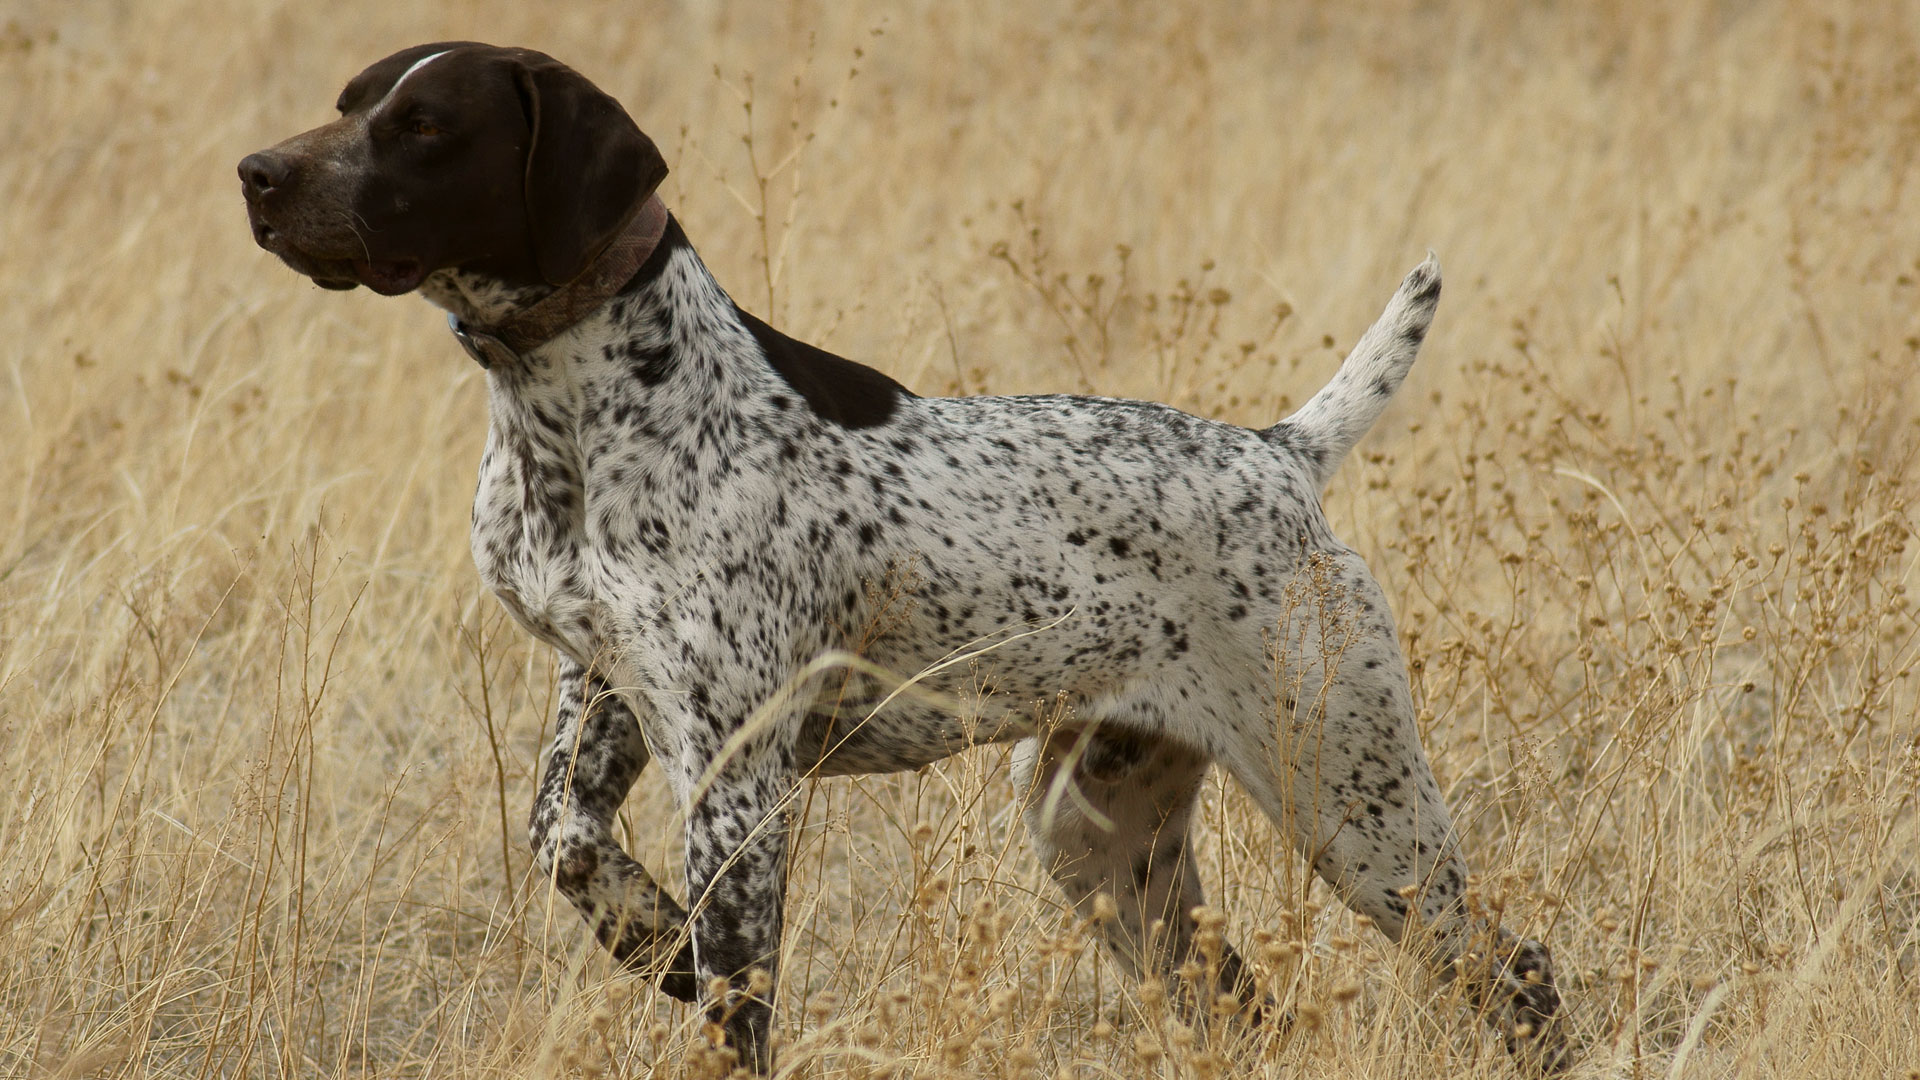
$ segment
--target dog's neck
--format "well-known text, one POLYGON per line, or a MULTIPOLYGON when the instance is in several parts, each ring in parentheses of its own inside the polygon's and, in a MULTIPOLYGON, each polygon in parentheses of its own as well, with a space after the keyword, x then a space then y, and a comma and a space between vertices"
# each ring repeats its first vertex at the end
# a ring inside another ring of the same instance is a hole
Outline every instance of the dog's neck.
MULTIPOLYGON (((461 321, 454 334, 486 369, 494 391, 496 411, 535 406, 554 416, 583 410, 588 396, 623 401, 627 418, 647 414, 704 415, 761 409, 782 386, 737 307, 700 259, 677 222, 670 215, 648 259, 604 303, 544 343, 525 351, 513 350, 477 330, 483 323, 461 321)), ((493 302, 511 292, 483 285, 475 292, 493 302)), ((581 415, 582 430, 609 417, 581 415)))
MULTIPOLYGON (((524 354, 539 348, 591 316, 628 285, 658 247, 670 217, 658 195, 650 195, 602 251, 573 279, 559 286, 511 287, 492 277, 456 269, 439 270, 420 285, 421 295, 450 313, 456 334, 464 331, 489 338, 516 354, 524 354)), ((474 358, 487 363, 483 352, 474 358)))
POLYGON ((581 405, 578 392, 588 384, 622 399, 628 419, 643 411, 684 420, 695 413, 711 418, 707 434, 735 426, 719 416, 757 415, 756 422, 786 428, 814 417, 839 430, 856 430, 885 423, 912 393, 886 375, 792 339, 738 308, 700 259, 677 222, 669 214, 649 256, 616 293, 583 318, 538 347, 520 352, 471 328, 487 324, 487 313, 510 317, 523 306, 545 303, 545 294, 516 291, 487 280, 448 278, 440 294, 428 297, 453 314, 455 336, 493 377, 497 411, 540 399, 544 409, 570 412, 581 405))

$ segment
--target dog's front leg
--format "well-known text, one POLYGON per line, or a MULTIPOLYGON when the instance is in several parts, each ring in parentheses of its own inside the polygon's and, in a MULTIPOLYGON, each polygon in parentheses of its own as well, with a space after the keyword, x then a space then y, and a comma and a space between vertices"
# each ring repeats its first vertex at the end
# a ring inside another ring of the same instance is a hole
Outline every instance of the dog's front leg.
POLYGON ((708 1017, 722 1028, 727 1044, 739 1054, 741 1063, 761 1074, 772 1071, 771 1019, 782 927, 788 828, 786 814, 794 784, 788 756, 769 746, 729 745, 718 751, 719 761, 703 756, 701 772, 689 771, 693 799, 686 818, 686 866, 693 919, 694 958, 702 989, 708 996, 708 1017), (724 979, 724 994, 714 994, 724 979))
POLYGON ((555 730, 529 820, 529 838, 539 869, 579 911, 620 963, 641 972, 659 975, 662 990, 689 1003, 698 1000, 684 910, 617 842, 611 832, 612 819, 650 757, 637 720, 623 699, 574 660, 560 658, 555 730))

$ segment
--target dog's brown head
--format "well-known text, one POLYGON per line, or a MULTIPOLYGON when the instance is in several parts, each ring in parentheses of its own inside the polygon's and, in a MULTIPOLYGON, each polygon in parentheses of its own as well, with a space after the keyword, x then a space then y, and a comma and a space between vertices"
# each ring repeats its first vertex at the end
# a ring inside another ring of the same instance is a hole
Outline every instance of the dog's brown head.
POLYGON ((255 242, 324 287, 347 290, 361 284, 388 296, 412 291, 433 271, 455 268, 486 275, 509 286, 560 285, 580 274, 660 184, 668 169, 659 153, 616 101, 579 74, 540 52, 468 42, 442 42, 405 49, 368 67, 349 82, 336 102, 341 118, 242 159, 239 171, 255 242))

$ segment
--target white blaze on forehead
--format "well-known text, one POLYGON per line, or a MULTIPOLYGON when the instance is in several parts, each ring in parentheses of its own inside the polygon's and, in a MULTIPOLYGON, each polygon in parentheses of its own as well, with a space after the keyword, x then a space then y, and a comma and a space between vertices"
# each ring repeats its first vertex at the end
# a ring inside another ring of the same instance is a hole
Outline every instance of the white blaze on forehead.
POLYGON ((450 50, 445 50, 424 57, 413 64, 402 74, 374 108, 368 111, 369 117, 385 106, 392 98, 406 79, 434 60, 447 54, 450 50))

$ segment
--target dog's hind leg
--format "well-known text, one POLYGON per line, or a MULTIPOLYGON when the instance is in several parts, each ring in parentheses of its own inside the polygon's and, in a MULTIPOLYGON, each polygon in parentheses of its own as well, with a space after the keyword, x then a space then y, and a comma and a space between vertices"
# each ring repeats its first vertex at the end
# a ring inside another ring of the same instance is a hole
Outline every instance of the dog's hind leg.
POLYGON ((554 734, 530 817, 529 835, 538 868, 580 912, 618 961, 637 970, 659 974, 662 990, 690 1003, 698 998, 685 910, 617 843, 611 832, 612 819, 650 757, 638 724, 626 703, 577 663, 562 656, 554 734))
MULTIPOLYGON (((1041 861, 1081 916, 1094 916, 1102 893, 1112 898, 1115 909, 1100 927, 1116 959, 1134 976, 1168 975, 1194 955, 1196 927, 1191 911, 1205 902, 1197 871, 1188 849, 1190 819, 1209 760, 1205 755, 1164 738, 1108 727, 1094 731, 1067 729, 1019 743, 1013 756, 1014 784, 1025 797, 1024 815, 1041 861)), ((1240 957, 1222 941, 1218 957, 1217 988, 1247 1002, 1254 991, 1240 957)))
POLYGON ((1236 754, 1224 762, 1350 908, 1369 917, 1389 938, 1422 951, 1442 978, 1466 977, 1471 994, 1517 1058, 1544 1073, 1562 1072, 1569 1060, 1547 949, 1469 915, 1465 901, 1467 870, 1445 805, 1419 739, 1405 667, 1384 596, 1358 556, 1348 551, 1318 554, 1290 588, 1291 607, 1273 642, 1278 696, 1271 741, 1253 761, 1236 754))

